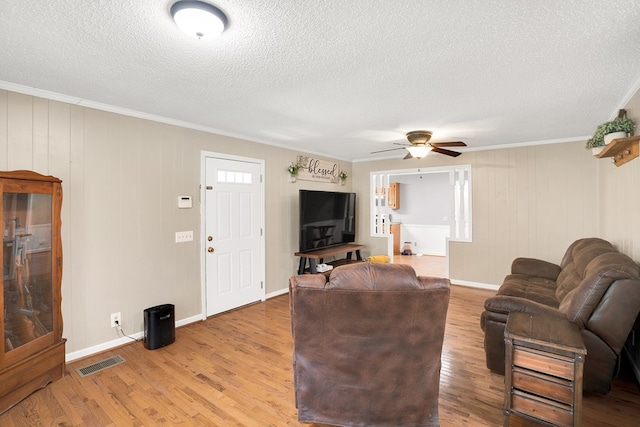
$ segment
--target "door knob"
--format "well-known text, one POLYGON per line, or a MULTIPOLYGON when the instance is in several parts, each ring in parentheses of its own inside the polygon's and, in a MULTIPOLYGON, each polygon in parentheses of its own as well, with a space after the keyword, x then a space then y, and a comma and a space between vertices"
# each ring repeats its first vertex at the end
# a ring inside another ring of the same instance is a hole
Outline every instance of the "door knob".
POLYGON ((208 236, 207 239, 208 241, 212 241, 213 239, 213 237, 212 236, 208 236))
POLYGON ((214 252, 214 248, 212 247, 208 247, 207 251, 210 253, 213 253, 214 252))

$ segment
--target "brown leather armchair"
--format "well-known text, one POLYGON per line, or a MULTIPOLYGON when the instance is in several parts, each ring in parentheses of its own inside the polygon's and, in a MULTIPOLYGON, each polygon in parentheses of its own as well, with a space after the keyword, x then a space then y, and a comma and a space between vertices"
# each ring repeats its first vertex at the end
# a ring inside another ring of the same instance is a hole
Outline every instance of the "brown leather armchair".
POLYGON ((450 289, 449 279, 417 276, 410 266, 393 264, 359 263, 339 267, 333 270, 328 283, 323 274, 294 276, 289 279, 292 331, 294 344, 293 355, 295 398, 299 421, 349 426, 439 426, 438 403, 441 356, 450 289))

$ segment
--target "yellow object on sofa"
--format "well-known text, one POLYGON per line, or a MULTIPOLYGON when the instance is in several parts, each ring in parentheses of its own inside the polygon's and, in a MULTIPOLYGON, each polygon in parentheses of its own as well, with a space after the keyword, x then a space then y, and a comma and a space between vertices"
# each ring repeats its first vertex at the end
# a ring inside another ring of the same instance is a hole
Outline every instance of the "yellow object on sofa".
POLYGON ((388 263, 389 261, 389 256, 383 255, 376 255, 374 256, 370 256, 366 258, 367 261, 377 263, 388 263))

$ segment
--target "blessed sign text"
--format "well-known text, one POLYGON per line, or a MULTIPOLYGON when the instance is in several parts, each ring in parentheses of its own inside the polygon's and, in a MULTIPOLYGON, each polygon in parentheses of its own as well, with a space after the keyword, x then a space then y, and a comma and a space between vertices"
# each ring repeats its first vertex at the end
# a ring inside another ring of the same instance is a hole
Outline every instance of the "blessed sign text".
POLYGON ((302 156, 298 156, 298 164, 299 168, 297 177, 299 179, 313 181, 321 181, 333 183, 339 183, 339 175, 340 169, 338 163, 330 162, 310 157, 302 156))

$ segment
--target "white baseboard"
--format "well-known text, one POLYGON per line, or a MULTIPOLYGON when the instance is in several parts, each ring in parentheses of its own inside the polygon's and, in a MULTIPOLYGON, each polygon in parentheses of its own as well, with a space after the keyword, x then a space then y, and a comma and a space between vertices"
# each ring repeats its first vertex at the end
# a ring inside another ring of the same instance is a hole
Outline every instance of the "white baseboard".
POLYGON ((450 280, 451 284, 465 286, 474 288, 492 290, 496 291, 498 290, 500 285, 480 283, 481 282, 474 282, 450 278, 450 280))
MULTIPOLYGON (((119 338, 80 350, 66 354, 65 359, 66 363, 79 359, 117 347, 130 343, 134 340, 130 339, 133 338, 137 341, 143 338, 144 334, 143 331, 131 334, 127 337, 122 336, 119 338)), ((202 315, 200 314, 176 321, 176 327, 182 326, 202 320, 202 315)))
MULTIPOLYGON (((143 330, 129 335, 129 337, 122 336, 116 339, 80 350, 68 353, 64 356, 67 363, 86 357, 133 342, 132 337, 137 341, 142 339, 144 335, 143 330)), ((205 318, 202 313, 175 322, 177 327, 178 327, 204 320, 205 318)), ((282 295, 287 294, 289 291, 288 287, 265 295, 265 299, 268 299, 282 295)))
POLYGON ((265 298, 268 299, 282 295, 289 293, 289 290, 287 286, 286 288, 272 292, 266 295, 265 298))

